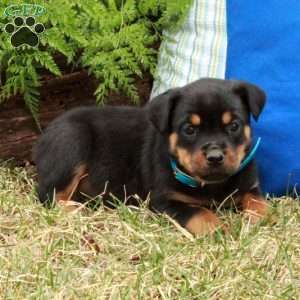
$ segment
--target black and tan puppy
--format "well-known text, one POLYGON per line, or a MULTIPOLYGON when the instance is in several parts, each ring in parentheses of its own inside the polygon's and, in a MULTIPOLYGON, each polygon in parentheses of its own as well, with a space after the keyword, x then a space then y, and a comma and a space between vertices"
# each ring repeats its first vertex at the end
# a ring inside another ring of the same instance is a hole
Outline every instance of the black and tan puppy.
POLYGON ((107 186, 103 201, 110 192, 120 199, 124 199, 124 190, 127 195, 137 194, 143 199, 150 191, 150 205, 153 210, 167 213, 194 234, 200 234, 213 231, 222 224, 212 209, 222 203, 231 194, 235 205, 249 214, 253 221, 265 215, 267 211, 267 205, 261 194, 254 160, 251 139, 250 114, 257 120, 265 103, 265 93, 256 86, 246 82, 211 79, 202 79, 181 88, 172 89, 157 97, 143 108, 123 107, 107 107, 103 108, 87 107, 72 110, 53 121, 37 143, 34 156, 37 167, 39 186, 38 191, 41 202, 50 201, 54 198, 61 203, 68 203, 72 201, 82 201, 82 195, 93 197, 102 193, 107 186))

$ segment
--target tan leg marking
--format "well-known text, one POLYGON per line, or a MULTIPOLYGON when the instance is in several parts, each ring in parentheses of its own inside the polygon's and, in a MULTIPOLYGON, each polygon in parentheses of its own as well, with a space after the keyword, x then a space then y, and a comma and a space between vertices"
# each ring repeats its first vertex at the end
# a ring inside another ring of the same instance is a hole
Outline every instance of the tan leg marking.
POLYGON ((79 191, 80 194, 90 197, 93 197, 94 195, 93 187, 92 187, 88 176, 82 178, 78 186, 77 191, 79 191))
POLYGON ((222 121, 224 125, 228 125, 231 121, 232 120, 232 116, 231 112, 224 112, 222 116, 222 121))
POLYGON ((200 125, 201 121, 201 117, 200 116, 196 114, 192 114, 190 118, 190 121, 192 125, 196 126, 200 125))
POLYGON ((257 196, 250 193, 246 193, 242 198, 241 203, 244 214, 250 218, 251 223, 255 223, 257 222, 268 214, 269 209, 269 205, 265 199, 261 196, 257 196))
POLYGON ((196 235, 200 235, 211 234, 218 228, 222 227, 220 219, 211 211, 207 209, 203 208, 201 210, 190 218, 185 226, 187 230, 196 235))
POLYGON ((56 195, 56 199, 58 204, 62 206, 64 210, 68 212, 72 212, 77 211, 84 207, 81 203, 72 200, 72 197, 82 179, 88 176, 85 165, 80 165, 75 169, 74 174, 74 176, 72 180, 68 186, 63 190, 58 192, 56 195))

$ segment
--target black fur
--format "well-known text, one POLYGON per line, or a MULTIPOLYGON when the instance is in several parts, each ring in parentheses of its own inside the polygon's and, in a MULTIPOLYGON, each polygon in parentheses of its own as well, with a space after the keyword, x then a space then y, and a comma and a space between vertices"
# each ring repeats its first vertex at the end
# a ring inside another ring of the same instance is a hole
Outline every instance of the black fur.
MULTIPOLYGON (((182 184, 175 179, 170 165, 170 155, 177 159, 176 154, 170 152, 169 135, 175 132, 178 137, 177 146, 193 153, 204 149, 213 145, 226 153, 228 147, 235 149, 246 141, 242 131, 233 137, 220 122, 223 112, 234 110, 242 128, 250 122, 250 113, 257 119, 264 105, 265 95, 258 87, 245 82, 210 79, 202 79, 184 87, 171 90, 155 98, 143 108, 123 107, 106 107, 102 108, 90 107, 77 108, 64 114, 52 122, 40 139, 35 149, 34 158, 37 166, 39 186, 38 192, 41 202, 47 202, 53 198, 53 192, 62 190, 70 183, 76 167, 80 164, 86 165, 88 176, 88 191, 83 191, 93 197, 103 192, 106 182, 108 182, 107 194, 110 192, 120 199, 124 199, 124 190, 127 195, 137 194, 144 200, 150 191, 150 207, 156 211, 168 213, 183 225, 195 213, 196 209, 172 198, 172 193, 177 192, 187 195, 204 203, 220 203, 229 195, 234 192, 238 195, 242 195, 250 191, 255 194, 260 194, 254 160, 243 170, 236 174, 225 169, 219 172, 208 170, 203 176, 210 179, 203 187, 191 188, 182 184), (201 124, 194 137, 184 135, 182 131, 191 113, 200 114, 201 124), (209 183, 214 176, 218 179, 218 183, 209 183)), ((82 201, 81 191, 77 191, 74 200, 82 201)), ((185 167, 178 162, 178 166, 186 171, 185 167)), ((249 152, 250 145, 246 147, 249 152)))

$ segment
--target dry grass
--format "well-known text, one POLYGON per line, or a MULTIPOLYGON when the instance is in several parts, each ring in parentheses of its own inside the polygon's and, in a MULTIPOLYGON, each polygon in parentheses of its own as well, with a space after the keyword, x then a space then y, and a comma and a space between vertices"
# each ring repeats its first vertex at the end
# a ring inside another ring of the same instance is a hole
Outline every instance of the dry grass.
POLYGON ((272 199, 273 213, 277 220, 275 225, 268 219, 258 226, 251 227, 238 215, 228 212, 223 216, 232 228, 231 234, 225 236, 218 232, 213 237, 194 238, 183 230, 179 230, 168 218, 154 215, 144 207, 138 209, 121 205, 115 210, 100 209, 85 215, 69 215, 57 208, 48 210, 35 202, 34 183, 31 176, 23 169, 8 168, 3 163, 0 167, 0 299, 168 299, 300 299, 300 210, 298 201, 286 198, 272 199))

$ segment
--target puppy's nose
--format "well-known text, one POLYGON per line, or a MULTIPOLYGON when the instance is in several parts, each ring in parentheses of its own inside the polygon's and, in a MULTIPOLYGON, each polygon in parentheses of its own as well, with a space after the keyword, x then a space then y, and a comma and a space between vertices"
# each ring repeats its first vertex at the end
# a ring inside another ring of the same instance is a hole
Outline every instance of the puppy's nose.
POLYGON ((209 151, 208 151, 206 155, 206 159, 207 159, 209 165, 219 165, 223 163, 224 159, 224 155, 222 151, 218 149, 213 149, 209 151))

